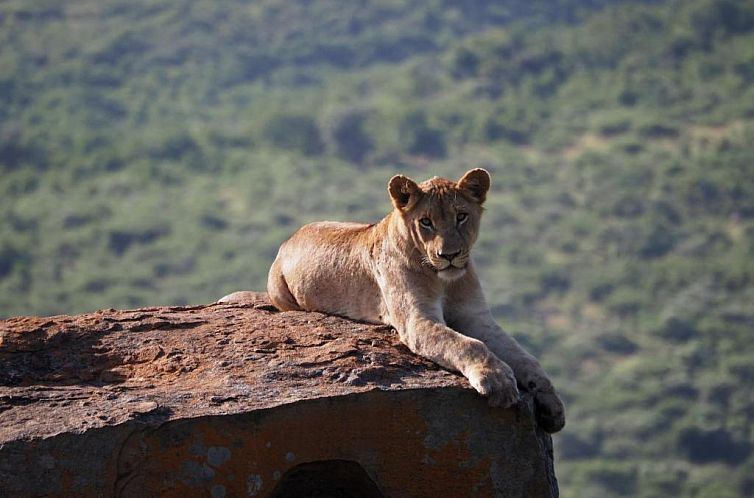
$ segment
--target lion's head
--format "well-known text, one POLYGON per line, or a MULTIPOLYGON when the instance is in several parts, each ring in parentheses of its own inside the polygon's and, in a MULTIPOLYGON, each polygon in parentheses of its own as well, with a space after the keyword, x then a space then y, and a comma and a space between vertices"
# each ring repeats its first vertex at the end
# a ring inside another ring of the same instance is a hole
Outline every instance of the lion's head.
POLYGON ((394 176, 387 185, 394 207, 400 214, 414 247, 419 251, 423 263, 435 271, 441 279, 452 280, 463 275, 470 258, 470 251, 477 238, 483 203, 490 185, 490 176, 485 169, 472 169, 456 182, 436 177, 419 184, 402 175, 394 176))

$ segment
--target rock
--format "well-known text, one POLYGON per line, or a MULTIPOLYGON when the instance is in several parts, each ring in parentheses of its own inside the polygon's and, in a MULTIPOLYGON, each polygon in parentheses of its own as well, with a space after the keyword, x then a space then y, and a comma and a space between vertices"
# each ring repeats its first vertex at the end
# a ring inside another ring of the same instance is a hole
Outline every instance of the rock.
POLYGON ((460 496, 557 497, 550 437, 535 426, 531 397, 526 396, 512 409, 491 409, 464 379, 410 353, 390 327, 369 325, 316 313, 275 311, 264 294, 248 293, 234 301, 203 306, 146 308, 126 311, 106 310, 77 316, 23 317, 0 321, 0 497, 63 496, 260 496, 291 497, 314 491, 316 496, 413 497, 460 496))

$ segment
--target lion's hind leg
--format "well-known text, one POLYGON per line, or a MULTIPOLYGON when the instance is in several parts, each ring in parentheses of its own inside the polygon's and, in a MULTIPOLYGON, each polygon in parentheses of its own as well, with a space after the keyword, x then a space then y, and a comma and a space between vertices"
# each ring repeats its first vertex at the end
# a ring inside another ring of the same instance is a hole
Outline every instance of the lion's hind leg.
POLYGON ((302 309, 291 292, 280 267, 279 259, 277 257, 271 267, 268 276, 267 290, 270 298, 275 307, 282 311, 298 311, 302 309))

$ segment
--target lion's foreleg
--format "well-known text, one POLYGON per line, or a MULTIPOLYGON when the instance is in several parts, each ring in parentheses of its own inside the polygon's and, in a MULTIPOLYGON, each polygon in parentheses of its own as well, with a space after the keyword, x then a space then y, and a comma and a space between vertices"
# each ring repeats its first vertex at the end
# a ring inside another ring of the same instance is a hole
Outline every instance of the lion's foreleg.
POLYGON ((536 358, 525 350, 517 341, 506 333, 491 319, 469 327, 458 327, 472 337, 476 337, 485 343, 490 349, 494 353, 511 366, 521 387, 532 392, 553 390, 553 386, 546 373, 536 358))
POLYGON ((565 409, 548 376, 535 357, 523 349, 517 341, 504 332, 494 320, 489 313, 483 313, 453 325, 468 335, 483 341, 491 351, 509 365, 513 370, 519 385, 525 390, 532 393, 539 410, 538 420, 543 428, 550 432, 557 432, 565 425, 565 409))
POLYGON ((516 403, 519 397, 514 374, 510 367, 493 354, 482 341, 461 334, 439 322, 418 315, 410 316, 396 327, 404 343, 415 353, 429 359, 443 367, 462 373, 479 393, 488 397, 490 405, 506 407, 516 403))

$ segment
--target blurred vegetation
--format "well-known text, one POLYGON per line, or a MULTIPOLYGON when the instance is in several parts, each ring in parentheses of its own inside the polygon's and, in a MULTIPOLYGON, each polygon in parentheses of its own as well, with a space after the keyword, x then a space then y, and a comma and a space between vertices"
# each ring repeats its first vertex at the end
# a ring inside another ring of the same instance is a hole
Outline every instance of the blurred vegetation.
POLYGON ((494 2, 445 0, 360 2, 157 0, 5 0, 0 9, 0 316, 81 312, 98 308, 209 302, 236 289, 264 289, 268 267, 281 241, 301 224, 318 219, 377 221, 390 209, 384 185, 392 174, 460 176, 466 169, 482 165, 493 173, 493 187, 475 257, 494 313, 551 371, 569 406, 569 426, 556 440, 563 497, 729 497, 754 495, 754 346, 754 5, 751 0, 494 2))

